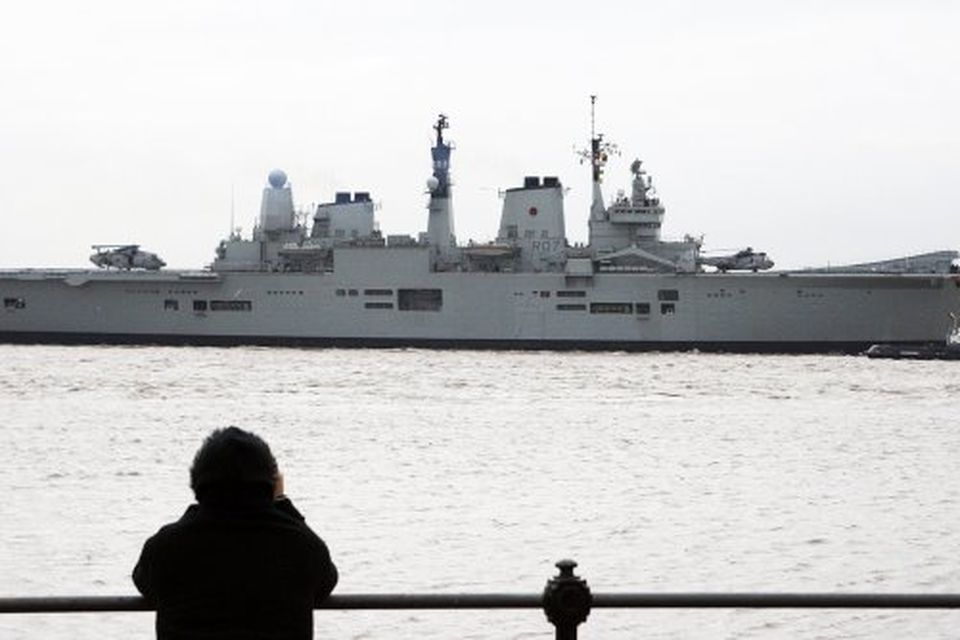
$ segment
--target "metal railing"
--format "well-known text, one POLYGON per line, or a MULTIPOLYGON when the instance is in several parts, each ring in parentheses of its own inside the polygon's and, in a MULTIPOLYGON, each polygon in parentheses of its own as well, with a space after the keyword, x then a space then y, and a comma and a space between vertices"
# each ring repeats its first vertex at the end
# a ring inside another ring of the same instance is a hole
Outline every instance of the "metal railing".
MULTIPOLYGON (((547 618, 555 627, 557 640, 576 640, 578 628, 594 608, 747 608, 751 609, 788 608, 855 609, 960 609, 960 594, 930 594, 896 593, 877 594, 855 593, 592 593, 585 580, 573 574, 577 562, 562 559, 556 565, 561 573, 549 579, 542 594, 340 594, 331 596, 316 608, 326 610, 495 609, 543 609, 547 618)), ((145 611, 152 611, 156 607, 140 596, 70 596, 66 597, 36 597, 0 598, 0 614, 15 614, 145 611)))

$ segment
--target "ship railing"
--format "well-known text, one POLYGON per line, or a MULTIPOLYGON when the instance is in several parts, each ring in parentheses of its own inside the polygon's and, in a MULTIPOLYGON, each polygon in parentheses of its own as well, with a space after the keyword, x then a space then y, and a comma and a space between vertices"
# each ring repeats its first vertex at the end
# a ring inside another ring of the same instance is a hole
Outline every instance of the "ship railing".
MULTIPOLYGON (((556 640, 576 640, 578 627, 585 622, 593 609, 907 609, 915 610, 960 609, 960 593, 678 593, 593 593, 584 579, 573 574, 577 563, 570 560, 556 562, 560 574, 549 579, 543 592, 538 594, 484 593, 468 593, 334 594, 317 606, 317 610, 407 610, 542 609, 555 630, 556 640)), ((0 598, 0 614, 37 614, 153 611, 156 607, 140 596, 63 596, 59 597, 16 597, 0 598)))
POLYGON ((628 209, 622 209, 612 208, 608 209, 608 215, 611 223, 626 223, 633 224, 644 223, 657 224, 662 222, 664 216, 664 212, 655 207, 631 207, 628 209))

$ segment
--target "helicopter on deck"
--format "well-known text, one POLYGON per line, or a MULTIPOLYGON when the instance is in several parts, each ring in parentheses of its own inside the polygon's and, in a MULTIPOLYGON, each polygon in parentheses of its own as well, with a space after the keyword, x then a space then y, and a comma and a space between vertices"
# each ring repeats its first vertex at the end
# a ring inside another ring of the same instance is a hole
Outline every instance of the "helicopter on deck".
POLYGON ((750 270, 754 272, 761 270, 768 270, 774 266, 774 262, 769 258, 765 252, 754 252, 750 246, 733 254, 708 257, 701 257, 699 260, 701 264, 715 267, 718 271, 723 272, 734 270, 750 270))
POLYGON ((91 262, 100 268, 114 268, 124 270, 137 269, 158 270, 167 264, 154 253, 140 250, 139 245, 134 244, 126 245, 110 245, 98 244, 91 247, 97 252, 90 256, 91 262))

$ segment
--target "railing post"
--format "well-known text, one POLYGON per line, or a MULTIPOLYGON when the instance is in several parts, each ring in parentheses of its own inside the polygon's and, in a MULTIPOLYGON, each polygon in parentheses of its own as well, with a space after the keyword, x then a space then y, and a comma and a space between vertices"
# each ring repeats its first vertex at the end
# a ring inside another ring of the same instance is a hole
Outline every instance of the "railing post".
POLYGON ((543 595, 543 608, 548 619, 556 628, 555 640, 577 640, 577 626, 587 619, 592 603, 592 596, 585 580, 574 575, 573 570, 578 564, 570 558, 558 561, 555 566, 560 570, 559 575, 548 580, 543 595))

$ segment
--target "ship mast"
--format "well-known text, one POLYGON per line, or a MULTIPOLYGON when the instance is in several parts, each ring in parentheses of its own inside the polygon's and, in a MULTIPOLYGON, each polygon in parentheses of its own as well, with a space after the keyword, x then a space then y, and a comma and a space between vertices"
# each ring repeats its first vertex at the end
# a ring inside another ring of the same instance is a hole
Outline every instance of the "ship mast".
POLYGON ((449 128, 448 118, 443 114, 439 114, 437 122, 433 127, 436 132, 436 144, 431 150, 433 162, 433 176, 438 180, 439 184, 436 189, 431 190, 434 197, 445 198, 449 196, 449 174, 451 150, 451 145, 443 141, 443 130, 449 128))
POLYGON ((441 113, 433 127, 436 132, 436 144, 431 149, 433 165, 432 175, 427 184, 429 194, 427 235, 436 261, 441 266, 450 260, 456 244, 450 186, 450 163, 452 144, 443 140, 443 130, 449 127, 448 118, 441 113))
POLYGON ((595 128, 595 111, 596 95, 590 95, 591 106, 590 111, 591 129, 590 148, 577 151, 581 158, 581 164, 585 161, 589 161, 591 167, 592 187, 591 219, 598 220, 603 219, 604 210, 602 194, 600 186, 604 168, 610 155, 620 154, 616 144, 603 141, 603 134, 597 134, 595 128))

